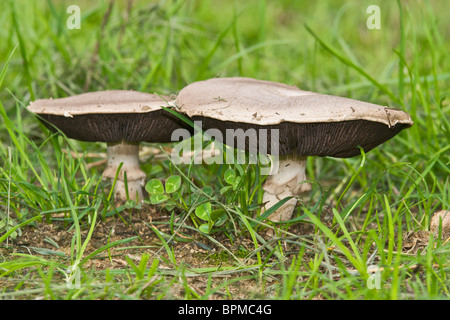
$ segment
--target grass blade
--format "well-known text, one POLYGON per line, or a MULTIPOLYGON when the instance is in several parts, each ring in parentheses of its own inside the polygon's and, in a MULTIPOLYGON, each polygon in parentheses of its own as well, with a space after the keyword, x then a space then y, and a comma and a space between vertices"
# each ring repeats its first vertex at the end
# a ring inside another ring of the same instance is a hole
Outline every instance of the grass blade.
POLYGON ((368 80, 374 85, 381 91, 388 95, 394 102, 401 104, 401 102, 389 89, 374 78, 370 75, 363 69, 339 53, 337 50, 326 43, 318 36, 315 33, 309 26, 305 24, 306 30, 319 42, 321 46, 343 63, 356 71, 368 80))

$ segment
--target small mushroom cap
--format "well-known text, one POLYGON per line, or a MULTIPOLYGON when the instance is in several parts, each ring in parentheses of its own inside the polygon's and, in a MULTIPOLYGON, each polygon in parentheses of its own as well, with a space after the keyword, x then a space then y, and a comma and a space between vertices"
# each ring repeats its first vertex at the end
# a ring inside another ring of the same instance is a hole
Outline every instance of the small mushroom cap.
MULTIPOLYGON (((279 129, 279 155, 351 157, 360 154, 359 145, 367 152, 413 124, 409 115, 402 111, 356 100, 306 91, 280 83, 247 78, 234 77, 236 78, 218 78, 192 83, 179 92, 176 103, 180 110, 195 120, 202 120, 203 129, 216 128, 223 131, 227 129, 279 129)), ((267 153, 271 153, 269 145, 267 153)))
POLYGON ((91 92, 57 99, 40 99, 30 103, 29 110, 38 114, 49 114, 69 117, 71 116, 89 114, 106 114, 129 113, 145 113, 161 109, 161 106, 167 106, 167 102, 173 100, 166 96, 160 96, 153 94, 128 90, 108 90, 106 91, 91 92))
POLYGON ((125 90, 111 90, 86 93, 64 98, 54 99, 41 99, 33 102, 27 107, 31 111, 39 115, 47 127, 53 130, 52 126, 57 127, 70 138, 85 141, 114 142, 123 141, 134 143, 143 141, 152 142, 170 142, 172 133, 175 129, 186 126, 179 119, 164 110, 161 106, 169 107, 173 99, 148 93, 125 90))
POLYGON ((449 238, 450 236, 450 210, 441 210, 443 211, 436 212, 433 216, 430 223, 430 231, 436 236, 438 235, 439 229, 440 224, 442 224, 442 239, 445 240, 449 238))

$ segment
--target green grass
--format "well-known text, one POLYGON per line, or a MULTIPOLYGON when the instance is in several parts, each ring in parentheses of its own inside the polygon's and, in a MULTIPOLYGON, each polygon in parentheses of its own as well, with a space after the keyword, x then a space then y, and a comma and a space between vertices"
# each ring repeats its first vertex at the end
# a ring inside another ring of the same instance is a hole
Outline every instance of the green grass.
POLYGON ((251 0, 247 1, 135 1, 128 12, 128 1, 98 2, 78 1, 82 15, 80 31, 66 28, 68 1, 10 1, 0 3, 0 89, 0 222, 0 299, 209 299, 253 299, 449 299, 449 241, 431 238, 416 254, 402 252, 403 236, 412 231, 427 230, 433 213, 450 207, 450 90, 450 70, 448 60, 450 45, 449 5, 447 1, 397 2, 357 1, 320 1, 316 2, 251 0), (103 239, 101 245, 92 246, 99 223, 111 219, 126 221, 139 210, 151 210, 152 205, 116 205, 110 198, 108 182, 102 181, 100 168, 87 165, 100 158, 91 158, 88 154, 105 152, 106 146, 100 143, 84 143, 50 133, 26 108, 29 102, 37 98, 62 97, 93 90, 130 89, 162 94, 174 94, 191 82, 218 76, 245 76, 295 85, 303 89, 353 98, 402 109, 411 115, 415 125, 366 155, 349 159, 308 158, 307 175, 314 181, 311 196, 303 199, 295 220, 287 225, 271 225, 252 216, 262 196, 260 171, 253 165, 174 165, 167 161, 155 160, 142 163, 149 180, 177 175, 182 178, 181 188, 170 196, 170 202, 155 206, 168 218, 147 223, 145 232, 154 236, 154 244, 129 245, 143 234, 114 241, 103 239), (63 252, 48 238, 46 248, 18 246, 25 231, 45 224, 54 224, 73 234, 69 252, 63 252), (225 223, 213 225, 209 234, 198 231, 204 221, 194 212, 206 202, 208 214, 224 217, 225 223), (367 6, 379 4, 381 12, 381 30, 369 30, 366 26, 367 6), (187 264, 177 253, 185 245, 194 246, 199 265, 187 264), (69 288, 65 280, 74 264, 78 266, 80 287, 69 288), (368 283, 375 277, 366 270, 368 265, 379 265, 379 288, 369 288, 368 283), (123 267, 96 268, 95 263, 101 260, 124 260, 123 267), (298 226, 311 226, 310 233, 296 234, 298 226), (263 236, 268 228, 274 229, 274 238, 263 236), (134 257, 120 253, 134 249, 134 257), (233 180, 224 174, 233 169, 233 180), (76 158, 71 151, 84 155, 76 158))

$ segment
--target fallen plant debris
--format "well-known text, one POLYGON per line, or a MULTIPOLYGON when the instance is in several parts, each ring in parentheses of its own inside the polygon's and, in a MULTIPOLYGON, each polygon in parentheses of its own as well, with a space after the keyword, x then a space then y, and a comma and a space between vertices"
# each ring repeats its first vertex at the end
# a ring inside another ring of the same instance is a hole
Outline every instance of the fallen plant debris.
POLYGON ((428 246, 429 241, 430 233, 429 231, 421 230, 417 231, 409 231, 404 233, 403 236, 403 240, 402 251, 405 253, 412 254, 416 254, 419 250, 421 251, 428 246))
POLYGON ((433 214, 430 225, 430 231, 422 230, 405 232, 403 235, 403 239, 402 252, 410 254, 415 254, 419 251, 423 250, 427 247, 429 243, 430 238, 431 234, 435 240, 438 240, 439 235, 439 231, 440 223, 442 227, 441 240, 445 242, 449 241, 450 235, 450 211, 446 210, 442 210, 433 214))

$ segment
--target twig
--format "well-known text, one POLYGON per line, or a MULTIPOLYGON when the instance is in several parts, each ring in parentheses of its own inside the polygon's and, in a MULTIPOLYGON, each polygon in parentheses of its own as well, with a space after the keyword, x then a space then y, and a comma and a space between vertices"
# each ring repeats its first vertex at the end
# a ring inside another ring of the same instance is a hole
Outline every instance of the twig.
POLYGON ((101 160, 94 162, 86 164, 87 169, 90 169, 94 167, 100 166, 106 163, 107 163, 107 159, 102 159, 104 160, 101 160))

